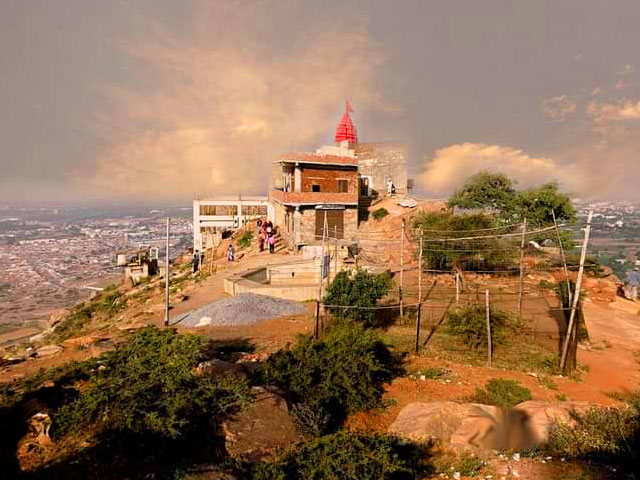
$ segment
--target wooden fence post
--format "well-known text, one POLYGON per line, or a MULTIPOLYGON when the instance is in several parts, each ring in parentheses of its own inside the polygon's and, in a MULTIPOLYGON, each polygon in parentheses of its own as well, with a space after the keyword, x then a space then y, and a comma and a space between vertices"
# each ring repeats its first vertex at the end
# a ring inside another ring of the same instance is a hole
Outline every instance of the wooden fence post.
POLYGON ((403 276, 404 270, 404 249, 405 227, 405 221, 403 217, 402 221, 401 238, 400 264, 400 281, 399 292, 400 314, 401 318, 404 312, 403 307, 403 280, 404 274, 403 276))
POLYGON ((420 336, 421 314, 421 308, 422 304, 420 302, 418 305, 417 315, 416 328, 416 341, 415 350, 416 356, 419 352, 419 340, 420 336))
POLYGON ((519 283, 518 306, 518 312, 519 318, 522 318, 523 291, 524 271, 524 256, 525 238, 527 226, 527 220, 525 217, 522 228, 521 247, 519 267, 519 283))
POLYGON ((490 312, 489 290, 487 289, 485 292, 485 301, 486 317, 487 339, 488 345, 487 343, 488 349, 488 366, 491 367, 492 365, 492 337, 491 333, 490 312))

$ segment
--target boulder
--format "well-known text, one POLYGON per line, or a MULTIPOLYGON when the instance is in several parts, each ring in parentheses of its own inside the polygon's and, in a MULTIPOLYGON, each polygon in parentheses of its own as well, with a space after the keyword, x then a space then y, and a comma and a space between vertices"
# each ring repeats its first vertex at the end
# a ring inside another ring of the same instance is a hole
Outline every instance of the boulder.
POLYGON ((62 321, 69 313, 67 310, 62 310, 52 313, 49 318, 48 323, 49 327, 52 327, 56 325, 62 321))
POLYGON ((472 448, 495 448, 492 441, 486 438, 488 432, 500 414, 500 410, 496 407, 469 403, 459 403, 448 401, 440 401, 426 403, 418 402, 410 404, 403 408, 389 429, 389 433, 417 441, 438 440, 460 446, 472 448))
POLYGON ((36 353, 37 357, 46 357, 55 355, 59 353, 63 350, 63 347, 62 347, 58 345, 46 345, 36 350, 36 353))
POLYGON ((519 419, 519 424, 514 425, 511 432, 515 435, 520 435, 523 441, 532 448, 542 446, 548 441, 551 428, 555 422, 573 423, 573 418, 572 414, 582 414, 594 406, 586 402, 567 401, 550 403, 542 401, 531 400, 519 404, 514 407, 512 412, 516 414, 512 417, 519 419))
POLYGON ((67 347, 85 347, 93 344, 99 341, 100 339, 99 337, 89 336, 82 336, 80 337, 76 337, 68 339, 63 342, 63 345, 67 347))
POLYGON ((572 412, 583 413, 591 406, 583 402, 559 402, 551 403, 539 401, 528 401, 517 405, 512 409, 502 409, 492 406, 477 404, 449 402, 412 403, 403 408, 389 429, 389 433, 404 437, 414 441, 439 440, 461 449, 481 450, 530 449, 540 447, 546 443, 552 426, 556 421, 572 422, 572 412))
POLYGON ((285 449, 289 448, 304 439, 297 429, 291 418, 286 402, 280 395, 270 389, 262 387, 254 387, 252 391, 255 397, 255 401, 232 420, 226 421, 223 425, 223 430, 225 434, 225 443, 228 453, 233 457, 253 462, 263 460, 285 449))
POLYGON ((228 374, 240 376, 244 378, 248 375, 244 367, 240 364, 227 362, 217 359, 212 359, 210 360, 199 363, 196 368, 196 373, 201 375, 216 376, 220 376, 228 374))

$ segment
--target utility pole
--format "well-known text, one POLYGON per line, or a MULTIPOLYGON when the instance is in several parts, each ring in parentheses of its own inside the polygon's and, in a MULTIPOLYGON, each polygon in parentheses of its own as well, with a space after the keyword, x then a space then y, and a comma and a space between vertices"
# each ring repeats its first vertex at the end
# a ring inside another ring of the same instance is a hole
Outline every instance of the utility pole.
POLYGON ((327 231, 327 214, 325 209, 324 212, 324 219, 322 241, 322 245, 320 263, 318 294, 316 313, 316 338, 320 337, 319 336, 320 312, 320 302, 322 301, 323 279, 324 267, 325 263, 325 251, 327 231))
POLYGON ((338 272, 338 244, 337 229, 337 225, 335 225, 334 228, 335 243, 334 262, 334 280, 338 272))
POLYGON ((580 291, 584 269, 584 265, 586 257, 587 248, 590 235, 591 225, 593 214, 593 210, 590 210, 588 216, 584 239, 582 247, 580 262, 572 304, 568 327, 565 336, 562 352, 560 367, 564 371, 566 363, 569 344, 573 336, 575 317, 580 295, 580 291))
POLYGON ((567 285, 568 305, 572 305, 572 295, 570 283, 570 279, 568 270, 567 266, 565 253, 560 234, 554 210, 552 209, 551 211, 559 247, 563 264, 563 268, 567 285))
POLYGON ((400 312, 400 316, 403 317, 403 288, 404 254, 405 225, 405 220, 403 217, 402 221, 401 238, 400 263, 400 281, 399 294, 400 312))
POLYGON ((519 277, 519 283, 518 306, 518 313, 520 318, 522 318, 523 289, 524 271, 524 254, 525 240, 527 225, 527 220, 528 219, 524 218, 522 229, 521 245, 520 250, 519 277))
POLYGON ((170 224, 170 220, 168 216, 166 219, 166 249, 165 256, 166 254, 165 263, 165 302, 164 321, 164 325, 167 326, 169 325, 169 279, 170 275, 169 254, 169 244, 170 224))

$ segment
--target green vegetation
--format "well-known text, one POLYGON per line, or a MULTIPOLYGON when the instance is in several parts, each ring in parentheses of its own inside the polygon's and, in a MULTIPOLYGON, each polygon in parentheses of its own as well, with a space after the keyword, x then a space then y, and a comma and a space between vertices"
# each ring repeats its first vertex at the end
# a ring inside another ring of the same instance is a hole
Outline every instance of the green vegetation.
POLYGON ((387 273, 379 274, 372 274, 359 268, 356 272, 343 271, 339 272, 329 286, 324 300, 324 304, 333 305, 327 309, 338 319, 353 319, 361 322, 366 326, 375 326, 378 322, 376 311, 369 308, 377 306, 379 300, 389 292, 392 284, 391 278, 387 273), (341 306, 350 307, 356 308, 341 308, 341 306))
POLYGON ((552 390, 556 390, 559 388, 558 387, 554 380, 547 376, 543 375, 542 375, 538 377, 538 380, 539 384, 545 388, 552 390))
POLYGON ((242 477, 255 480, 413 480, 424 474, 429 473, 431 469, 428 463, 428 452, 407 442, 387 435, 340 432, 315 439, 284 455, 274 462, 257 464, 246 469, 242 477))
POLYGON ((469 178, 462 187, 451 196, 448 203, 449 207, 458 207, 466 209, 488 209, 496 211, 501 220, 507 224, 520 223, 526 218, 529 224, 537 227, 553 225, 552 209, 559 223, 570 223, 576 221, 576 213, 569 196, 559 191, 559 185, 555 182, 548 183, 539 187, 521 191, 517 191, 514 187, 514 181, 503 174, 484 171, 469 178))
POLYGON ((97 472, 101 478, 172 478, 176 467, 198 461, 198 455, 217 462, 222 453, 219 432, 221 421, 238 410, 250 397, 247 382, 239 376, 198 374, 195 368, 199 362, 214 355, 222 359, 231 346, 217 346, 195 335, 178 335, 175 330, 147 327, 133 335, 114 350, 91 360, 72 363, 48 370, 1 389, 0 422, 8 427, 0 443, 4 450, 0 460, 0 466, 11 474, 20 470, 16 462, 11 463, 12 454, 28 427, 25 409, 34 401, 39 405, 45 405, 53 423, 51 432, 56 444, 64 447, 65 455, 31 472, 29 478, 93 478, 97 472))
POLYGON ((497 406, 503 408, 510 408, 522 402, 527 401, 532 399, 531 391, 525 387, 521 386, 519 382, 514 380, 498 379, 491 379, 486 383, 484 388, 477 388, 473 397, 473 402, 497 406))
POLYGON ((433 459, 436 474, 448 477, 454 472, 458 472, 462 477, 469 478, 474 478, 478 476, 482 473, 487 474, 486 470, 487 466, 485 461, 472 453, 462 452, 458 454, 452 453, 443 453, 433 459))
POLYGON ((627 405, 619 408, 593 408, 582 414, 572 413, 572 425, 565 423, 557 423, 551 431, 548 447, 549 452, 570 458, 590 461, 608 466, 619 466, 626 472, 636 475, 640 474, 640 393, 635 393, 628 401, 627 405))
POLYGON ((388 215, 389 213, 386 209, 382 207, 375 210, 372 214, 373 218, 378 221, 382 219, 388 215))
POLYGON ((308 336, 300 337, 293 347, 282 350, 271 356, 261 372, 263 381, 277 385, 283 390, 298 422, 303 429, 315 435, 337 430, 348 414, 379 406, 384 389, 384 384, 390 382, 400 371, 400 362, 381 341, 376 333, 350 321, 342 321, 332 326, 320 342, 308 336))
POLYGON ((458 207, 466 209, 492 209, 500 212, 507 211, 512 208, 516 194, 513 180, 504 174, 500 173, 492 173, 485 170, 474 175, 467 179, 461 188, 454 192, 448 202, 449 207, 458 207))
POLYGON ((418 376, 423 376, 427 379, 435 380, 443 377, 450 373, 449 371, 443 368, 439 367, 429 367, 423 370, 422 370, 417 373, 418 376))
POLYGON ((102 357, 99 368, 91 375, 76 400, 61 407, 54 417, 57 434, 63 435, 82 427, 91 425, 118 431, 123 430, 138 433, 149 432, 173 439, 184 436, 214 419, 218 419, 237 408, 242 401, 248 398, 246 384, 236 378, 214 379, 208 376, 197 376, 193 369, 203 357, 204 342, 202 338, 194 335, 179 335, 173 330, 163 330, 149 327, 140 331, 127 342, 102 357))
MULTIPOLYGON (((507 269, 515 267, 517 249, 504 239, 487 237, 487 238, 468 240, 442 241, 443 236, 449 239, 469 237, 469 230, 492 229, 499 226, 496 216, 488 213, 454 214, 450 212, 421 212, 415 218, 413 226, 416 237, 421 230, 424 239, 423 248, 423 261, 427 268, 437 270, 449 270, 456 267, 469 271, 507 269)), ((508 230, 502 230, 498 233, 508 233, 508 230)))
POLYGON ((237 243, 238 247, 241 248, 245 248, 249 247, 253 238, 253 232, 251 231, 246 231, 238 238, 237 243))
POLYGON ((113 316, 122 310, 126 305, 126 299, 116 286, 112 285, 99 292, 95 298, 86 302, 74 306, 71 311, 55 328, 53 334, 53 339, 59 342, 67 339, 81 331, 86 326, 95 318, 99 316, 107 319, 113 316))
MULTIPOLYGON (((486 348, 488 343, 488 335, 486 321, 486 311, 484 307, 476 306, 467 306, 450 311, 447 319, 446 328, 450 334, 460 337, 469 348, 476 350, 486 348)), ((495 310, 490 312, 490 320, 492 340, 492 345, 498 345, 505 342, 508 330, 514 327, 508 314, 495 310)))

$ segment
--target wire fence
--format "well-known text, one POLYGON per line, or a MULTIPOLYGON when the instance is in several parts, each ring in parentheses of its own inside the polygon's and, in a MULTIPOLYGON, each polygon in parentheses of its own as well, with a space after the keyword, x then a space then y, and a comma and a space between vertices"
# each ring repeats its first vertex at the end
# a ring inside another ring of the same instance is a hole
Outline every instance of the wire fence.
POLYGON ((359 238, 356 264, 360 267, 391 272, 395 277, 395 289, 379 306, 366 308, 354 306, 317 304, 316 335, 321 335, 324 326, 336 316, 344 316, 345 311, 352 310, 355 316, 366 313, 376 324, 414 329, 416 354, 442 328, 452 310, 468 308, 478 311, 486 310, 488 341, 488 351, 492 351, 491 338, 492 318, 496 312, 504 313, 519 324, 513 335, 544 347, 551 354, 560 356, 569 330, 570 319, 580 305, 563 302, 558 293, 549 288, 552 284, 565 283, 570 292, 570 274, 577 271, 580 278, 584 266, 588 235, 582 245, 583 254, 579 263, 572 259, 568 262, 559 233, 570 228, 562 223, 528 230, 526 221, 521 224, 471 230, 431 230, 403 227, 389 231, 365 231, 359 238), (554 247, 543 248, 535 241, 544 236, 551 237, 555 235, 557 241, 554 247))

